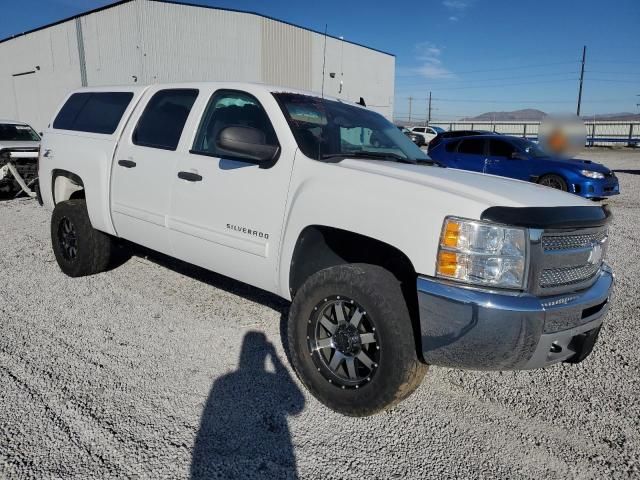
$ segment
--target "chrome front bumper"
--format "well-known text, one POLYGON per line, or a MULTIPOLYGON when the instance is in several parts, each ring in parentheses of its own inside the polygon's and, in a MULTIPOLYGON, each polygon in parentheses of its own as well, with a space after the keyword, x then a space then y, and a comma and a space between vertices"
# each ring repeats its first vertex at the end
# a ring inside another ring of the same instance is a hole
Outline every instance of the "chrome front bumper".
POLYGON ((575 362, 583 359, 590 353, 607 310, 614 279, 610 269, 604 265, 595 282, 587 289, 567 294, 539 297, 527 293, 511 294, 468 288, 425 277, 419 277, 417 281, 423 358, 428 364, 460 368, 494 370, 529 369, 542 367, 561 361, 575 362))

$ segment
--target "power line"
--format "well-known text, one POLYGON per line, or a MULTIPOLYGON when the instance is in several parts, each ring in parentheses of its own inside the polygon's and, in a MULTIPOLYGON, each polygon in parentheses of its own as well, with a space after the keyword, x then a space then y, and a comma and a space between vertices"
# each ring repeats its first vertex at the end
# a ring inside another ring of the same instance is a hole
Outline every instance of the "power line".
POLYGON ((612 79, 608 79, 590 78, 589 81, 614 82, 612 83, 636 83, 636 84, 640 83, 640 80, 628 80, 612 79))
POLYGON ((501 88, 510 86, 514 86, 536 84, 544 84, 570 81, 572 82, 577 80, 576 76, 571 78, 539 81, 526 82, 508 83, 504 83, 493 85, 488 85, 466 86, 458 87, 442 88, 438 87, 438 91, 461 90, 466 89, 501 88))
POLYGON ((462 71, 454 72, 457 74, 476 73, 498 71, 504 71, 524 69, 531 68, 536 68, 540 67, 557 65, 576 64, 579 62, 575 61, 570 61, 568 62, 558 62, 538 64, 530 65, 526 65, 510 67, 502 67, 491 69, 474 70, 462 71))
MULTIPOLYGON (((574 100, 540 99, 526 99, 502 100, 486 99, 488 100, 480 99, 463 99, 458 98, 454 99, 434 97, 432 100, 447 103, 451 102, 456 103, 503 103, 507 104, 516 103, 542 103, 546 104, 555 103, 561 104, 562 103, 574 103, 574 100)), ((615 99, 586 100, 582 103, 609 103, 613 102, 626 101, 628 98, 617 98, 615 99)))
POLYGON ((499 77, 479 79, 463 79, 457 80, 451 79, 441 79, 427 80, 420 82, 405 84, 403 84, 404 87, 411 86, 431 85, 435 82, 460 83, 470 83, 487 82, 505 80, 519 79, 537 77, 550 77, 568 75, 577 75, 578 71, 572 71, 568 72, 559 72, 549 73, 531 74, 514 76, 504 77, 499 77))

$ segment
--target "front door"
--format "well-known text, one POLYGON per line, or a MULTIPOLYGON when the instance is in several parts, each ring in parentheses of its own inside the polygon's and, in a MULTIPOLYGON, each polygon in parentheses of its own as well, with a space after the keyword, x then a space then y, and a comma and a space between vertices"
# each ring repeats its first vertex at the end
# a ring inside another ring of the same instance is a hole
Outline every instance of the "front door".
POLYGON ((172 198, 169 222, 171 243, 175 256, 189 262, 271 291, 276 291, 277 261, 285 206, 295 149, 279 141, 265 108, 273 115, 282 115, 274 98, 264 94, 259 99, 247 92, 234 90, 219 90, 212 93, 198 125, 193 125, 197 132, 191 148, 180 155, 172 177, 172 198), (281 146, 279 156, 267 164, 260 164, 231 155, 220 148, 217 143, 221 131, 228 126, 252 127, 264 133, 265 144, 281 146))
POLYGON ((529 180, 529 161, 519 157, 514 158, 514 154, 519 153, 517 148, 509 142, 501 139, 489 139, 489 154, 487 158, 485 173, 523 180, 529 180))
POLYGON ((147 102, 137 109, 139 113, 132 118, 124 131, 114 159, 111 186, 111 208, 114 225, 118 236, 167 254, 171 254, 167 221, 170 205, 170 191, 177 158, 176 150, 182 134, 184 126, 198 93, 197 89, 162 89, 155 87, 146 93, 142 102, 147 102))
POLYGON ((485 142, 484 138, 479 138, 471 137, 461 140, 455 153, 454 168, 478 172, 483 172, 485 167, 486 158, 485 149, 485 142))

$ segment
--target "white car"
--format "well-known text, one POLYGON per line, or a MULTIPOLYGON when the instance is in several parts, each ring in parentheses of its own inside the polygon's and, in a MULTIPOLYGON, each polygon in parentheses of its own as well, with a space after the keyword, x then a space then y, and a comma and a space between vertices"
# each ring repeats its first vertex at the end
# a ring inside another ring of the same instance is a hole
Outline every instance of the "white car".
POLYGON ((439 133, 445 132, 442 128, 438 127, 430 126, 423 126, 419 127, 413 127, 409 128, 410 132, 414 133, 423 140, 418 144, 419 146, 428 145, 431 140, 439 133))
POLYGON ((39 166, 43 204, 51 211, 51 244, 61 270, 71 277, 93 274, 109 268, 115 241, 119 237, 255 286, 291 301, 288 324, 288 341, 293 367, 310 392, 328 407, 347 415, 369 415, 402 401, 418 387, 429 365, 492 370, 535 368, 562 361, 579 362, 591 352, 607 309, 613 276, 605 261, 609 210, 579 197, 533 184, 437 166, 397 128, 380 115, 350 102, 284 88, 245 83, 193 83, 78 90, 65 99, 44 135, 39 166))
POLYGON ((0 193, 15 193, 23 190, 30 192, 30 186, 35 183, 37 175, 37 162, 40 137, 28 124, 22 122, 9 120, 0 120, 0 193))

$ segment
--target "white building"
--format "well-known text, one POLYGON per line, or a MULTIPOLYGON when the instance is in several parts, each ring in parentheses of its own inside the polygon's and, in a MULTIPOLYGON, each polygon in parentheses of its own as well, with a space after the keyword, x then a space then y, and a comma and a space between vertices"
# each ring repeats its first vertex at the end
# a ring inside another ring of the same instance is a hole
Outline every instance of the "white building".
POLYGON ((337 38, 315 31, 254 13, 157 0, 125 0, 27 32, 0 41, 0 117, 25 121, 38 130, 45 128, 58 104, 69 91, 84 86, 96 86, 204 80, 228 80, 261 82, 320 92, 322 87, 323 55, 326 39, 325 94, 356 101, 362 96, 369 106, 391 119, 393 110, 395 59, 393 55, 337 38))

